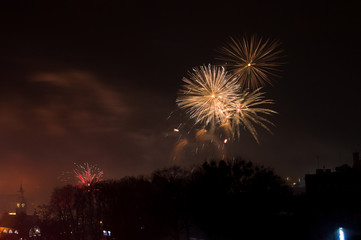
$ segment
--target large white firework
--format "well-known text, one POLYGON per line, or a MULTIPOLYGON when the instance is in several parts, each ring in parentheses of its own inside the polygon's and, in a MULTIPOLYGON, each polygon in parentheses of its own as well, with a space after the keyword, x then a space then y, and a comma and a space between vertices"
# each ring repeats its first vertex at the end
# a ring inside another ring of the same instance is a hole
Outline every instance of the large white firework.
POLYGON ((179 107, 185 110, 196 123, 201 123, 207 126, 209 124, 213 126, 224 123, 229 118, 229 114, 235 101, 237 100, 240 86, 237 79, 230 74, 227 73, 223 67, 208 65, 193 69, 193 71, 189 73, 190 78, 183 78, 184 83, 183 88, 180 92, 177 101, 179 107))

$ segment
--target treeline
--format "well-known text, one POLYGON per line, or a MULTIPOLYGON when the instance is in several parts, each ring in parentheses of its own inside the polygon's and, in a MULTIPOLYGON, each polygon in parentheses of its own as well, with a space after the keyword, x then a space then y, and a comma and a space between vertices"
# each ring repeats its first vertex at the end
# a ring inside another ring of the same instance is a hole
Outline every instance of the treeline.
POLYGON ((68 185, 54 190, 49 205, 40 206, 37 211, 43 236, 47 239, 143 239, 175 239, 267 239, 271 237, 278 237, 283 230, 285 236, 293 231, 293 197, 291 189, 271 169, 256 166, 250 162, 238 160, 230 162, 222 161, 205 162, 202 166, 189 170, 176 166, 156 171, 149 177, 127 177, 117 181, 104 181, 92 186, 85 187, 73 186, 68 185))

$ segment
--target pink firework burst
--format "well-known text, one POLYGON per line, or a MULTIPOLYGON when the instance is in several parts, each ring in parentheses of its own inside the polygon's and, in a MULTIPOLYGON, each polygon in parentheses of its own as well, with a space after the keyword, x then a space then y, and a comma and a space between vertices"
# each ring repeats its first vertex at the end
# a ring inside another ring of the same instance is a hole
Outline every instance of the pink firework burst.
POLYGON ((76 168, 72 171, 74 172, 76 177, 79 181, 79 182, 82 186, 89 187, 103 180, 103 171, 99 169, 99 168, 88 163, 85 163, 81 165, 77 165, 76 163, 76 168))

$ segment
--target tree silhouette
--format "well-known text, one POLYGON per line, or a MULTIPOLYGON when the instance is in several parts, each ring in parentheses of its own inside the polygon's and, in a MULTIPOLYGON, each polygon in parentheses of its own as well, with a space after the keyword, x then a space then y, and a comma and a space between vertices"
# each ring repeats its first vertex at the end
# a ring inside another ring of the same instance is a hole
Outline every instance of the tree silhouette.
POLYGON ((47 239, 101 239, 102 230, 111 230, 113 239, 126 239, 130 240, 143 239, 190 239, 192 235, 205 234, 210 239, 238 239, 245 237, 264 237, 265 231, 256 231, 263 228, 269 232, 278 221, 280 212, 285 211, 285 202, 291 197, 291 191, 284 184, 281 178, 275 174, 271 169, 255 166, 250 162, 238 160, 232 162, 222 161, 216 161, 206 162, 202 165, 189 170, 177 166, 156 170, 149 178, 141 177, 126 177, 120 180, 103 181, 91 189, 80 188, 72 186, 66 186, 54 190, 49 206, 43 206, 39 212, 42 216, 43 227, 48 228, 47 239))

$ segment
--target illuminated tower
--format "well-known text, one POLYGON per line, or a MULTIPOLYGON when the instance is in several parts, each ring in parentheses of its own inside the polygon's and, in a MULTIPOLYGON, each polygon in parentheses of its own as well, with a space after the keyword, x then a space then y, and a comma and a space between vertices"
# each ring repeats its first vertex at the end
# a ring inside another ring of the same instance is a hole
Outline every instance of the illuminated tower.
POLYGON ((25 198, 24 197, 24 191, 22 185, 22 183, 20 186, 19 195, 16 208, 16 214, 18 215, 22 214, 26 214, 27 210, 26 212, 27 207, 25 198))

